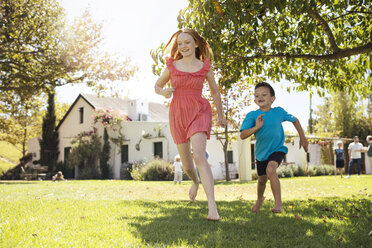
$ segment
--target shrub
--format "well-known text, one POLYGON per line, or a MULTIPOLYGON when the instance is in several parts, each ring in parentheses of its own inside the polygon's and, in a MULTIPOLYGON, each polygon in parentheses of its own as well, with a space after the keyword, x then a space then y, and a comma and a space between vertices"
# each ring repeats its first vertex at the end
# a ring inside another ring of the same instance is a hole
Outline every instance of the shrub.
POLYGON ((332 165, 318 165, 320 166, 309 165, 307 171, 307 175, 310 176, 316 176, 329 175, 333 175, 334 173, 334 166, 332 165))
POLYGON ((255 170, 253 171, 252 172, 252 180, 257 180, 258 179, 258 175, 256 170, 255 170))
POLYGON ((137 163, 133 164, 132 168, 131 175, 134 180, 151 181, 169 181, 173 180, 174 174, 171 164, 160 159, 154 159, 152 160, 151 160, 145 164, 141 163, 137 163))
POLYGON ((292 167, 288 166, 280 166, 279 168, 278 166, 277 173, 279 178, 289 177, 293 177, 294 175, 293 170, 292 172, 292 167))
POLYGON ((128 163, 124 163, 121 165, 120 174, 120 179, 129 180, 133 179, 131 175, 132 170, 133 166, 133 165, 134 164, 126 162, 128 163))
POLYGON ((101 179, 101 174, 98 168, 94 167, 85 167, 87 168, 79 169, 78 178, 79 179, 101 179))

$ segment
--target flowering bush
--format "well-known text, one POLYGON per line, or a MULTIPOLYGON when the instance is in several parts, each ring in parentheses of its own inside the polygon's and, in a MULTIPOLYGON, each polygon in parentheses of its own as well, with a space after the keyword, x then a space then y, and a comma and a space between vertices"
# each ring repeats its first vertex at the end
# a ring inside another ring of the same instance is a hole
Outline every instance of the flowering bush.
POLYGON ((97 122, 101 122, 104 127, 112 127, 116 125, 120 125, 121 122, 128 119, 127 115, 123 114, 121 114, 118 110, 114 110, 110 108, 106 109, 98 108, 96 110, 95 108, 95 113, 92 117, 94 121, 95 125, 97 122))
POLYGON ((110 140, 120 148, 125 140, 124 134, 123 136, 121 122, 130 120, 128 116, 124 114, 121 114, 118 110, 114 110, 110 108, 105 109, 101 108, 95 108, 95 113, 92 117, 94 121, 94 125, 95 124, 99 122, 102 123, 103 127, 107 130, 107 128, 111 128, 112 130, 113 131, 118 133, 117 137, 110 137, 110 140))

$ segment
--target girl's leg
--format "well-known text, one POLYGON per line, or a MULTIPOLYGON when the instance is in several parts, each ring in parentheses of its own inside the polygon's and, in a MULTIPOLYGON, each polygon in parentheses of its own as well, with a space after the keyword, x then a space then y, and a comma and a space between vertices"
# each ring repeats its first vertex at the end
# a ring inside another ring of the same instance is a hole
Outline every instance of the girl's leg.
POLYGON ((186 143, 177 145, 178 152, 180 156, 185 172, 193 182, 193 183, 189 191, 189 196, 191 201, 194 201, 196 197, 199 186, 199 181, 197 176, 196 171, 194 168, 193 160, 191 154, 190 145, 190 141, 186 143))
POLYGON ((270 181, 270 184, 274 198, 275 202, 274 208, 272 208, 272 212, 276 213, 280 213, 284 210, 283 209, 281 198, 281 191, 280 182, 278 176, 276 172, 277 166, 278 168, 278 163, 275 161, 269 161, 266 171, 268 177, 270 181))
POLYGON ((260 209, 265 198, 264 199, 264 195, 263 197, 265 191, 267 179, 267 175, 261 175, 263 176, 258 176, 257 191, 257 200, 255 204, 252 208, 252 212, 258 213, 260 209))
POLYGON ((341 179, 343 176, 343 168, 338 169, 340 170, 341 179))
POLYGON ((194 160, 197 166, 199 171, 202 184, 208 200, 208 206, 209 210, 207 219, 212 220, 219 220, 219 215, 217 210, 217 206, 215 202, 214 187, 214 181, 211 169, 207 161, 206 156, 206 144, 207 138, 206 134, 202 132, 198 132, 193 135, 190 139, 192 145, 193 153, 194 160))

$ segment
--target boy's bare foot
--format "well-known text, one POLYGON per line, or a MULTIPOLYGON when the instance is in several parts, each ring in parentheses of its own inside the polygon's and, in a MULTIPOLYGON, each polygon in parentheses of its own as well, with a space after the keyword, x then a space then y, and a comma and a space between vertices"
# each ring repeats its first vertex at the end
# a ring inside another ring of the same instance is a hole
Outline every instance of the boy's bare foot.
POLYGON ((190 201, 194 201, 197 195, 198 187, 199 189, 199 184, 197 184, 193 183, 191 187, 190 186, 189 195, 190 201))
POLYGON ((217 206, 218 205, 214 204, 211 206, 210 207, 208 203, 208 208, 209 208, 207 220, 210 221, 217 221, 219 220, 219 216, 217 208, 217 206))
POLYGON ((265 198, 265 197, 260 198, 262 199, 257 199, 256 203, 255 204, 252 208, 252 212, 257 213, 258 213, 260 209, 265 198))
POLYGON ((274 213, 282 213, 283 211, 283 206, 281 205, 275 205, 274 208, 273 208, 270 210, 274 213))

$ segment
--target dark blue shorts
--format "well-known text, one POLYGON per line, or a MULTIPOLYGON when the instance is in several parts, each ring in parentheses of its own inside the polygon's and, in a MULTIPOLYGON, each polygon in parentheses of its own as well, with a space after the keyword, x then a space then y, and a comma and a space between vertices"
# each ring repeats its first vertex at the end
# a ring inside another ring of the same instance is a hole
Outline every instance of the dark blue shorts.
POLYGON ((278 167, 284 158, 285 154, 286 153, 280 152, 274 152, 269 156, 267 160, 261 161, 256 160, 257 162, 257 172, 258 176, 261 176, 266 175, 266 169, 269 162, 270 161, 275 161, 278 163, 278 167))
POLYGON ((344 160, 336 160, 336 167, 339 168, 343 168, 344 166, 344 160))

